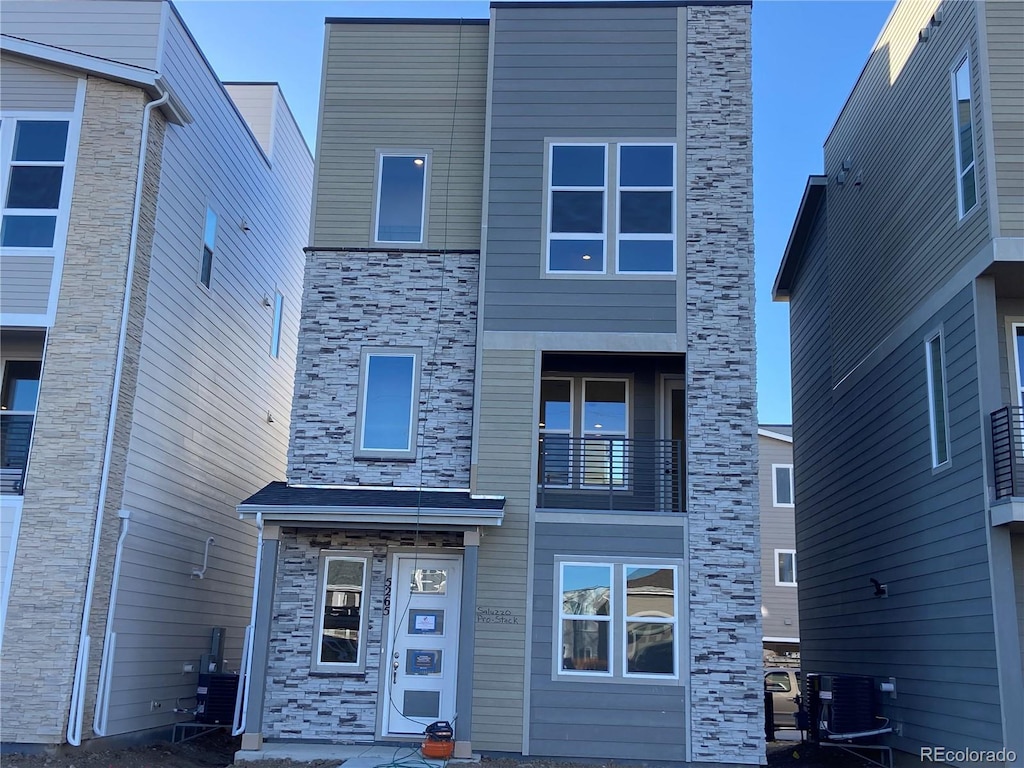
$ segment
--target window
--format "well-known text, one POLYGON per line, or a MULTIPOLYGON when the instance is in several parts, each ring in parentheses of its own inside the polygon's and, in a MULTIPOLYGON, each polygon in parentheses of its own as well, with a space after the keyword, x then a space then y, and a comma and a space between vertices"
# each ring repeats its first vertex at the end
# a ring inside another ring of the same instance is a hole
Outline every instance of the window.
POLYGON ((3 371, 2 394, 0 394, 0 410, 20 413, 34 413, 38 394, 41 370, 41 361, 15 361, 6 361, 3 371))
POLYGON ((617 678, 646 678, 659 682, 678 679, 678 596, 678 566, 659 563, 618 563, 558 561, 559 590, 556 596, 557 676, 617 678))
POLYGON ((58 241, 59 223, 66 227, 66 218, 70 203, 70 184, 64 184, 65 168, 67 157, 69 120, 28 120, 6 119, 0 125, 0 142, 3 146, 5 159, 9 158, 9 165, 6 169, 2 222, 0 226, 0 245, 10 248, 51 249, 58 241))
POLYGON ((793 469, 792 465, 786 465, 772 464, 773 480, 773 505, 779 507, 794 507, 793 469))
POLYGON ((280 292, 276 292, 274 302, 274 312, 270 353, 272 357, 279 358, 283 308, 283 296, 280 292))
POLYGON ((546 264, 548 273, 575 274, 605 274, 611 271, 620 274, 672 274, 675 270, 675 146, 671 144, 551 143, 548 161, 548 174, 546 264), (614 179, 614 191, 609 189, 609 179, 614 179), (609 221, 614 221, 614 232, 609 232, 609 221))
POLYGON ((1016 363, 1016 378, 1015 382, 1018 402, 1018 406, 1024 408, 1024 324, 1015 323, 1011 326, 1013 330, 1014 356, 1016 363))
POLYGON ((355 454, 357 458, 415 459, 418 416, 420 351, 412 348, 377 348, 363 350, 361 357, 360 407, 357 416, 357 448, 355 454))
POLYGON ((425 153, 398 154, 379 153, 378 161, 377 198, 376 202, 374 240, 381 243, 399 243, 418 244, 424 242, 424 223, 426 215, 426 180, 428 176, 429 155, 425 153))
POLYGON ((928 339, 926 343, 926 356, 928 379, 928 397, 929 405, 932 466, 937 468, 949 461, 949 444, 943 340, 941 331, 928 339))
POLYGON ((367 613, 363 609, 364 597, 368 592, 370 554, 366 553, 338 552, 323 551, 321 555, 318 579, 318 591, 312 659, 312 671, 317 672, 362 672, 365 667, 367 613))
POLYGON ((200 281, 205 287, 209 288, 211 283, 212 269, 216 240, 217 220, 216 214, 209 208, 207 207, 204 230, 204 241, 201 264, 200 275, 200 281))
POLYGON ((783 550, 775 549, 776 571, 776 586, 796 586, 796 554, 795 550, 783 550))
POLYGON ((953 82, 956 165, 958 180, 958 195, 959 217, 963 217, 977 205, 977 190, 972 113, 970 56, 966 53, 953 74, 953 82))

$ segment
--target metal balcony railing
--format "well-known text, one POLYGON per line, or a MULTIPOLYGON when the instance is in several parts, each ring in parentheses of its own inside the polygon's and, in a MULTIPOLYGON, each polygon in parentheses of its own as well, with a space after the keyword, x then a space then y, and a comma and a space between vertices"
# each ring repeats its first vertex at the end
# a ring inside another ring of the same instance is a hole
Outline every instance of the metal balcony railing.
POLYGON ((991 431, 993 462, 993 474, 996 499, 1013 496, 1024 496, 1024 409, 1018 407, 1006 406, 991 413, 991 431))
POLYGON ((538 475, 538 508, 663 512, 683 512, 685 508, 683 445, 681 440, 648 440, 606 436, 581 438, 547 433, 539 438, 538 475))
POLYGON ((22 494, 25 474, 34 419, 34 415, 30 414, 0 412, 0 493, 9 494, 22 494))

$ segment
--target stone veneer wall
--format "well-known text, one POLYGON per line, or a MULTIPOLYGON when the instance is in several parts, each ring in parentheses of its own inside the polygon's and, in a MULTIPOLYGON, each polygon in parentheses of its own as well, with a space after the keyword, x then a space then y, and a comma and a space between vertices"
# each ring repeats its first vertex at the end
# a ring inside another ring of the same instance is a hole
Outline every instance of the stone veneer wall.
POLYGON ((759 764, 764 756, 757 465, 753 246, 750 42, 750 8, 746 6, 712 7, 691 6, 687 10, 687 98, 686 109, 687 431, 695 437, 688 445, 688 499, 690 584, 691 734, 692 760, 759 764))
POLYGON ((412 531, 348 531, 281 529, 272 622, 270 633, 262 731, 266 738, 368 743, 373 741, 377 714, 379 674, 383 633, 383 612, 388 547, 419 547, 421 552, 462 546, 462 533, 416 533, 412 531), (320 550, 373 550, 369 599, 363 604, 369 615, 365 672, 359 675, 310 673, 310 665, 316 616, 317 582, 320 550))
MULTIPOLYGON (((67 725, 93 535, 123 300, 145 95, 139 89, 96 78, 88 78, 64 265, 54 326, 48 333, 25 492, 22 521, 6 620, 0 675, 3 681, 0 711, 4 742, 62 743, 67 725)), ((97 580, 93 612, 105 619, 110 573, 97 580)), ((102 649, 102 622, 93 624, 92 676, 102 649)), ((106 517, 103 543, 109 550, 116 535, 116 517, 106 517)), ((118 491, 111 488, 106 511, 116 510, 118 491)), ((83 735, 90 736, 89 720, 84 721, 83 735)))
POLYGON ((295 484, 352 484, 412 487, 469 488, 479 254, 314 252, 307 255, 288 461, 288 481, 295 484), (355 460, 353 455, 361 348, 386 346, 421 347, 422 361, 418 430, 420 449, 418 461, 355 460))

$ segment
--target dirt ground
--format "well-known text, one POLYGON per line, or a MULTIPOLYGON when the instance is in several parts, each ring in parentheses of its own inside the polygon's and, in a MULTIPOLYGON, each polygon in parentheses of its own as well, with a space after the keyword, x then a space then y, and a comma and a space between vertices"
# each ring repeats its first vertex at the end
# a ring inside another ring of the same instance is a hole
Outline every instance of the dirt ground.
MULTIPOLYGON (((103 751, 83 751, 61 756, 36 755, 32 756, 4 755, 0 760, 2 768, 223 768, 230 766, 239 741, 222 733, 214 733, 186 742, 177 744, 159 743, 143 747, 103 751)), ((866 762, 836 750, 822 750, 811 745, 794 742, 771 742, 768 747, 768 765, 772 768, 862 768, 866 762)), ((600 763, 575 764, 564 761, 550 761, 531 757, 519 759, 483 759, 479 768, 599 768, 600 763)), ((267 760, 238 764, 252 768, 335 768, 339 762, 319 760, 307 763, 298 763, 288 760, 267 760)), ((399 768, 423 768, 416 755, 398 762, 399 768)), ((398 756, 404 757, 405 751, 398 756)))

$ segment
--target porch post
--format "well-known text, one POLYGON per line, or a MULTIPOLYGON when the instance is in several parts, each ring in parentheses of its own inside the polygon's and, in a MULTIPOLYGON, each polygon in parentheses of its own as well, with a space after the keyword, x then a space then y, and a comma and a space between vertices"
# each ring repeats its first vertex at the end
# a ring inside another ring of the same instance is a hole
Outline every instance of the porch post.
POLYGON ((248 688, 249 700, 246 704, 246 714, 241 749, 246 750, 257 750, 262 748, 262 726, 269 639, 275 589, 276 571, 279 543, 277 539, 279 532, 278 527, 269 525, 264 528, 260 571, 257 575, 258 583, 257 603, 251 648, 251 676, 248 688))
POLYGON ((454 757, 469 758, 472 754, 471 738, 475 641, 475 619, 476 615, 478 556, 480 537, 479 530, 464 532, 464 555, 462 573, 462 595, 461 600, 457 687, 456 694, 456 721, 454 725, 456 740, 454 757))

